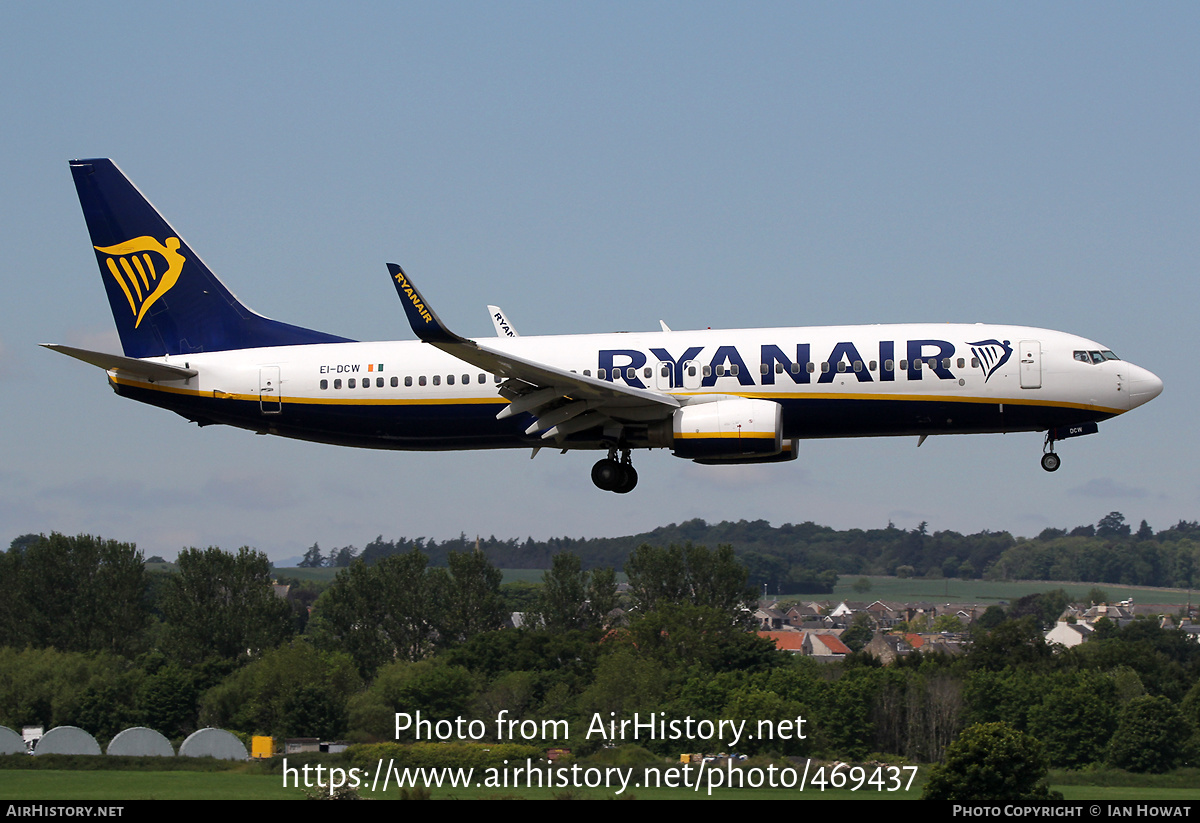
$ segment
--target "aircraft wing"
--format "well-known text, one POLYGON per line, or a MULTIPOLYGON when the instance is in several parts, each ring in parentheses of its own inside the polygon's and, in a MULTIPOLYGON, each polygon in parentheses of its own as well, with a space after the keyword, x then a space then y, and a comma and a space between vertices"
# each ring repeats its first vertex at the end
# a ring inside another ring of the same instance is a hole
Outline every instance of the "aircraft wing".
POLYGON ((76 348, 58 344, 45 343, 39 345, 109 371, 116 371, 151 380, 179 380, 189 378, 198 374, 197 370, 167 364, 76 348))
POLYGON ((508 379, 499 390, 511 403, 496 416, 500 419, 526 412, 538 419, 526 431, 530 434, 540 430, 544 439, 555 438, 616 422, 644 422, 670 416, 680 405, 677 399, 669 395, 594 378, 490 348, 451 332, 439 319, 398 264, 388 264, 388 269, 409 321, 418 338, 465 362, 508 379))

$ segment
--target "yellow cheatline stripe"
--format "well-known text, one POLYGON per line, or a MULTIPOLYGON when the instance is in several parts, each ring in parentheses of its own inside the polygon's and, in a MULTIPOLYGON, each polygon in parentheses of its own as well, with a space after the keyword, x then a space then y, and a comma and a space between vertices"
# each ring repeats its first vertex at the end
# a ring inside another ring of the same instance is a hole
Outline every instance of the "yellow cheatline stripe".
POLYGON ((675 435, 677 437, 683 439, 741 439, 746 438, 769 439, 773 439, 776 435, 772 432, 682 432, 675 435))
MULTIPOLYGON (((1016 398, 972 397, 933 395, 866 394, 862 393, 848 394, 823 392, 778 394, 766 393, 750 393, 731 395, 753 399, 780 400, 849 400, 872 401, 886 400, 909 402, 948 402, 1002 405, 1020 405, 1053 408, 1068 408, 1117 415, 1122 414, 1127 410, 1089 404, 1016 398)), ((404 398, 376 399, 366 396, 328 398, 318 397, 285 397, 278 402, 313 405, 443 405, 466 404, 508 404, 508 400, 500 397, 446 398, 404 398)), ((161 385, 119 377, 109 377, 115 382, 125 385, 169 393, 211 397, 213 390, 199 390, 161 385)), ((234 394, 221 392, 222 398, 256 401, 260 399, 259 394, 234 394)), ((681 397, 702 396, 711 392, 672 393, 668 396, 681 397)))
MULTIPOLYGON (((425 399, 394 398, 386 399, 364 398, 319 398, 282 396, 278 397, 268 396, 269 401, 297 405, 366 405, 389 406, 416 405, 496 404, 506 404, 510 402, 500 397, 488 397, 425 399)), ((158 384, 110 375, 110 381, 122 385, 170 394, 185 395, 207 398, 230 399, 256 402, 262 399, 259 394, 243 394, 226 392, 218 389, 200 390, 158 384)))

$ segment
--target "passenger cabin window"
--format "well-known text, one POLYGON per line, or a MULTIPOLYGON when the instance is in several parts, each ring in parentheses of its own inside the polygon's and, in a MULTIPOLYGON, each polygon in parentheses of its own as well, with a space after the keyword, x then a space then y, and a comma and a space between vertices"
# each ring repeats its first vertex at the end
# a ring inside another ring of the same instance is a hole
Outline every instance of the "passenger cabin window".
POLYGON ((432 375, 432 382, 434 386, 440 385, 441 379, 441 375, 432 375))
POLYGON ((424 374, 418 377, 418 382, 420 386, 426 386, 427 382, 427 378, 424 374))
POLYGON ((454 385, 455 383, 455 375, 452 374, 447 376, 447 385, 454 385))
POLYGON ((335 379, 334 382, 334 388, 335 390, 343 388, 342 387, 342 383, 341 379, 335 379))
POLYGON ((384 378, 378 377, 376 380, 376 388, 380 388, 384 387, 384 378))
POLYGON ((349 378, 347 384, 348 388, 356 388, 356 378, 349 378))
POLYGON ((411 375, 405 377, 404 382, 405 387, 411 387, 413 384, 413 379, 411 375))
POLYGON ((320 387, 323 391, 328 389, 328 380, 323 378, 320 382, 320 387))

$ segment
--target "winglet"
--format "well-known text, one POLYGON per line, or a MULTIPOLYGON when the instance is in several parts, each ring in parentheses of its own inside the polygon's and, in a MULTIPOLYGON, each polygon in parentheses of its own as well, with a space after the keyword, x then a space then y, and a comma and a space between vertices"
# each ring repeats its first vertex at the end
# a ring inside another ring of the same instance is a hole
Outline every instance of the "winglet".
POLYGON ((518 333, 506 317, 502 309, 494 305, 488 305, 488 310, 497 333, 497 337, 518 337, 518 333))
POLYGON ((411 326, 414 332, 420 340, 430 343, 462 342, 462 338, 449 331, 435 314, 398 264, 388 263, 387 267, 411 326))

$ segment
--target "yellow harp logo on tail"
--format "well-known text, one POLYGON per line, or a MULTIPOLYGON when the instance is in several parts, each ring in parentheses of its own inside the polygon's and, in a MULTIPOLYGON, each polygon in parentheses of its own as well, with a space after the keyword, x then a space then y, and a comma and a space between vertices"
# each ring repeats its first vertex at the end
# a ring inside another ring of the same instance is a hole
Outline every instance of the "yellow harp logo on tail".
POLYGON ((106 262, 109 271, 125 295, 135 318, 135 329, 152 305, 176 284, 186 259, 178 251, 181 241, 176 237, 167 237, 164 244, 149 236, 142 236, 108 247, 93 247, 98 251, 109 256, 106 262))

